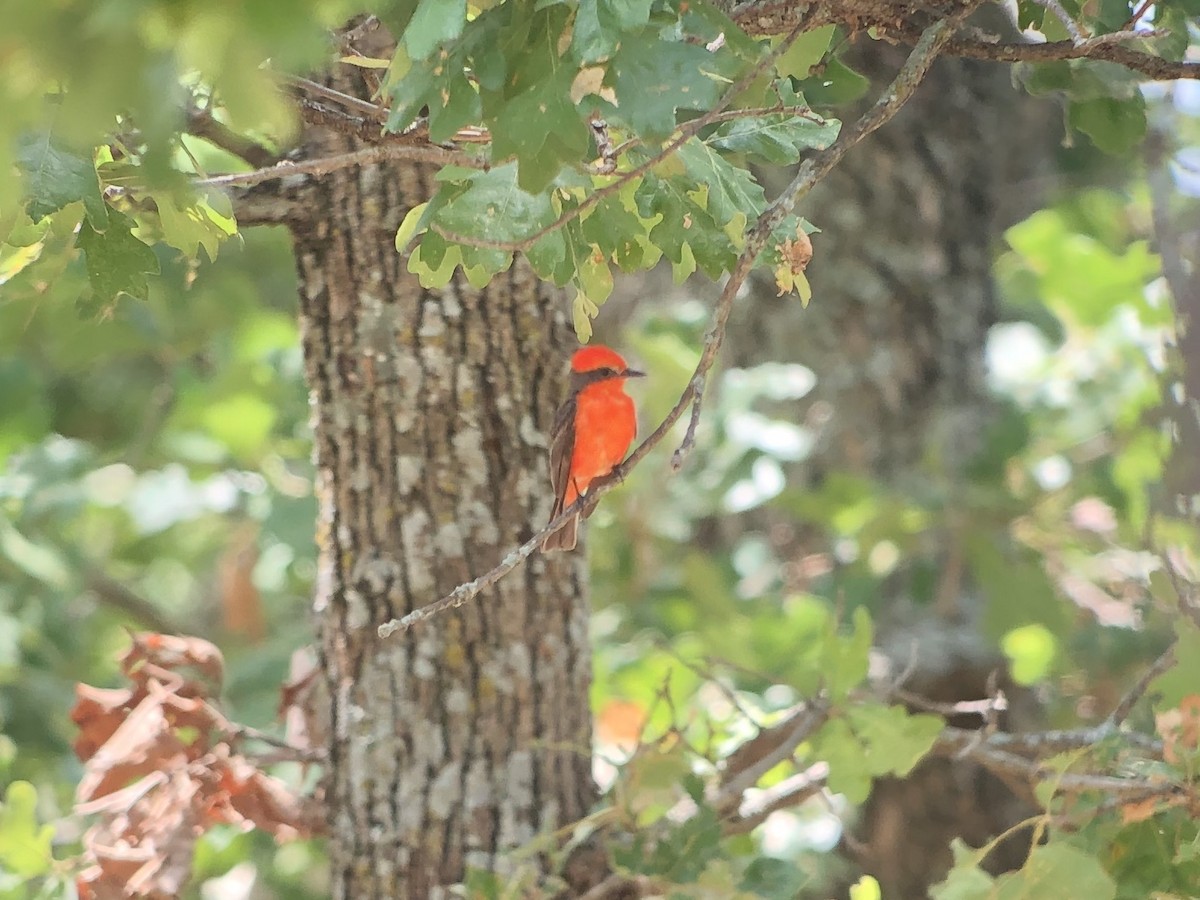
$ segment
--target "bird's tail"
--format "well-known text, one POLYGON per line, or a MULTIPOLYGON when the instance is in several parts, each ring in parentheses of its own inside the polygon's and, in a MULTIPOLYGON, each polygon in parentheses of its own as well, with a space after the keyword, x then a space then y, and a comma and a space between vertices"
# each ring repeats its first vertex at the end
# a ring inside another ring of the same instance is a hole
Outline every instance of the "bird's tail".
MULTIPOLYGON (((557 530, 547 535, 542 544, 542 550, 545 552, 558 550, 567 551, 574 549, 577 543, 577 534, 578 516, 573 516, 557 530)), ((562 497, 556 499, 550 518, 552 520, 561 514, 565 508, 562 497)))

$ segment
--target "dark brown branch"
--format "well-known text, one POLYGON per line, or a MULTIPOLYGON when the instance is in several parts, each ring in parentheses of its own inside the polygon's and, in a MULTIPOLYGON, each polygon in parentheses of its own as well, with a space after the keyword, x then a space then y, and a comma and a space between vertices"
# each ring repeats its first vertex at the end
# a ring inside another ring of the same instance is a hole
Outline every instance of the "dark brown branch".
POLYGON ((1152 682, 1174 666, 1176 662, 1174 644, 1165 650, 1147 669, 1139 678, 1132 688, 1124 695, 1110 714, 1106 722, 1114 730, 1124 723, 1128 718, 1136 705, 1145 694, 1152 682))
POLYGON ((279 158, 276 154, 249 138, 233 130, 213 117, 211 110, 207 108, 194 107, 188 111, 186 129, 187 133, 202 139, 238 157, 257 169, 275 164, 279 158))
MULTIPOLYGON (((1091 59, 1114 62, 1155 80, 1200 79, 1200 63, 1171 61, 1125 47, 1111 40, 1107 34, 1086 40, 1078 44, 1071 41, 1040 43, 988 43, 965 39, 951 40, 946 48, 946 54, 960 57, 1007 62, 1045 62, 1076 59, 1091 59)), ((1135 35, 1125 32, 1118 32, 1125 40, 1135 35)))
POLYGON ((195 187, 227 187, 237 185, 254 185, 299 175, 321 176, 346 168, 370 165, 392 160, 404 160, 480 168, 484 165, 463 151, 446 149, 434 146, 395 142, 389 142, 331 156, 297 162, 284 161, 270 167, 249 172, 221 175, 193 181, 195 187))
POLYGON ((723 824, 722 831, 727 835, 747 833, 760 825, 774 812, 796 806, 819 794, 825 789, 829 766, 822 762, 814 764, 804 771, 792 775, 762 791, 756 796, 743 802, 736 817, 723 824))
POLYGON ((388 116, 388 109, 337 90, 309 79, 296 76, 284 76, 285 83, 298 93, 319 97, 331 101, 380 123, 386 123, 388 116))
MULTIPOLYGON (((831 24, 842 25, 852 32, 874 31, 878 35, 913 42, 920 38, 924 24, 913 19, 913 4, 904 2, 864 2, 852 0, 817 0, 804 4, 786 0, 748 0, 742 3, 718 0, 717 5, 725 9, 747 34, 760 36, 786 33, 801 15, 811 16, 812 26, 831 24)), ((1200 79, 1200 63, 1172 61, 1123 46, 1126 42, 1154 36, 1129 29, 1082 39, 1040 43, 997 43, 960 36, 951 39, 944 48, 945 55, 1006 62, 1044 62, 1085 58, 1113 62, 1156 80, 1200 79)))
MULTIPOLYGON (((385 638, 449 608, 462 606, 517 567, 539 547, 543 539, 583 508, 590 508, 656 447, 695 400, 697 379, 705 377, 715 362, 736 295, 776 226, 848 150, 895 115, 915 90, 949 36, 957 17, 935 23, 921 39, 892 83, 873 107, 832 145, 804 163, 791 183, 760 217, 748 236, 745 247, 718 300, 695 372, 674 406, 656 428, 606 480, 590 487, 588 494, 522 545, 510 553, 490 572, 456 588, 443 598, 378 626, 379 637, 385 638)), ((776 50, 786 49, 786 40, 776 50)), ((975 5, 964 8, 964 14, 975 5)))
POLYGON ((97 568, 89 566, 85 570, 84 578, 87 589, 103 604, 126 614, 140 624, 158 633, 173 634, 181 633, 177 625, 170 620, 149 601, 122 583, 112 578, 97 568))

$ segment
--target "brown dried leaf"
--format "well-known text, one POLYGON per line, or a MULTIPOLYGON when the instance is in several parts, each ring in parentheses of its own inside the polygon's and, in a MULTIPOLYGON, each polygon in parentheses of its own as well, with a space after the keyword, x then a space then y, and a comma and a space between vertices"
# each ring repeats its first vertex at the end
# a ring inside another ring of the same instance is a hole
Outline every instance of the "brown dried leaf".
POLYGON ((70 712, 71 721, 79 728, 80 734, 73 744, 78 759, 85 762, 106 742, 119 727, 134 704, 134 693, 127 689, 103 689, 80 683, 76 687, 76 702, 70 712))
POLYGON ((207 696, 218 696, 223 682, 224 662, 220 650, 210 642, 197 637, 158 634, 152 631, 132 634, 133 644, 121 659, 123 672, 136 682, 144 676, 143 669, 147 666, 156 666, 176 674, 185 681, 202 689, 201 694, 207 696))
POLYGON ((253 580, 253 571, 259 559, 257 523, 252 522, 235 530, 218 562, 217 580, 222 612, 222 624, 227 631, 255 642, 261 641, 266 636, 266 621, 260 594, 253 580))
POLYGON ((87 801, 123 787, 136 778, 158 770, 168 770, 185 762, 184 746, 170 730, 160 699, 154 696, 147 696, 133 710, 107 741, 90 757, 76 792, 77 801, 87 801))
POLYGON ((222 744, 214 753, 221 762, 212 769, 220 774, 222 788, 227 795, 230 808, 244 821, 270 833, 282 841, 313 835, 321 830, 323 820, 312 802, 298 795, 281 780, 261 771, 242 756, 228 754, 228 749, 222 744))
POLYGON ((1157 806, 1157 798, 1151 797, 1143 800, 1125 803, 1121 805, 1122 822, 1127 825, 1147 820, 1153 816, 1157 806))

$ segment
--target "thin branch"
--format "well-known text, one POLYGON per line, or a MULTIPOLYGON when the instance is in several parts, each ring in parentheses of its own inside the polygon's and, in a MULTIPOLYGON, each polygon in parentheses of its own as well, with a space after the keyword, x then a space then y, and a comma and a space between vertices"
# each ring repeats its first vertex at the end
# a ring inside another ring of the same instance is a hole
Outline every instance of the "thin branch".
POLYGON ((807 740, 823 726, 829 717, 830 709, 828 702, 823 699, 803 706, 795 713, 777 725, 763 731, 734 750, 726 761, 727 767, 723 773, 721 781, 709 798, 711 805, 719 812, 735 809, 742 803, 743 795, 774 767, 792 757, 801 743, 807 740))
POLYGON ((86 588, 103 604, 126 614, 142 625, 156 632, 168 634, 178 634, 181 630, 148 600, 124 584, 112 578, 94 566, 86 566, 84 576, 86 588))
MULTIPOLYGON (((1002 43, 959 37, 949 40, 944 49, 945 55, 1008 62, 1042 62, 1087 58, 1113 62, 1156 80, 1192 79, 1200 78, 1200 63, 1173 61, 1122 46, 1125 41, 1147 39, 1155 34, 1126 29, 1085 39, 1038 43, 1018 42, 1002 43)), ((922 34, 921 26, 907 19, 912 13, 911 4, 879 4, 873 9, 855 3, 853 22, 847 21, 846 4, 840 0, 826 0, 802 4, 772 0, 746 0, 727 9, 731 16, 748 35, 760 36, 786 33, 800 14, 813 16, 812 25, 839 24, 860 32, 872 29, 882 36, 913 42, 922 34)))
POLYGON ((1118 42, 1147 36, 1136 32, 1115 32, 1083 40, 1078 44, 1072 41, 1037 43, 989 43, 963 39, 952 39, 945 48, 947 55, 969 58, 1007 62, 1045 62, 1076 59, 1093 59, 1114 62, 1155 80, 1200 79, 1200 63, 1172 61, 1121 46, 1118 42))
POLYGON ((760 825, 774 812, 799 805, 825 790, 829 767, 825 762, 818 762, 804 771, 792 775, 743 802, 736 816, 721 828, 726 835, 747 833, 760 825))
POLYGON ((1173 643, 1151 664, 1134 685, 1121 699, 1107 718, 1106 723, 1111 729, 1116 730, 1127 720, 1136 705, 1145 694, 1152 682, 1176 664, 1175 648, 1173 643))
POLYGON ((1007 701, 1002 697, 990 697, 978 700, 949 703, 936 702, 901 688, 892 688, 887 692, 889 696, 911 707, 942 716, 976 715, 985 720, 996 711, 1002 711, 1007 708, 1007 701))
POLYGON ((692 385, 694 398, 691 413, 684 437, 672 457, 671 464, 671 470, 674 474, 681 470, 694 445, 701 412, 707 375, 699 375, 694 377, 692 385))
POLYGON ((1151 778, 1123 778, 1115 776, 1085 773, 1060 773, 1040 761, 1016 754, 997 746, 1000 735, 995 735, 982 742, 975 742, 973 732, 947 728, 935 742, 932 753, 957 758, 967 757, 1000 775, 1015 775, 1032 783, 1052 780, 1063 793, 1076 793, 1093 791, 1122 796, 1175 796, 1188 791, 1184 785, 1157 777, 1151 778))
POLYGON ((371 165, 392 160, 405 160, 480 168, 484 165, 463 151, 446 149, 439 147, 396 142, 375 145, 344 153, 298 162, 283 161, 276 165, 246 173, 236 173, 195 180, 191 183, 197 187, 227 187, 237 185, 252 185, 299 175, 323 176, 342 169, 371 165))
POLYGON ((386 123, 389 111, 385 108, 303 77, 287 75, 282 80, 296 91, 330 100, 381 123, 386 123))
POLYGON ((1049 11, 1057 17, 1069 34, 1076 45, 1078 45, 1085 40, 1077 24, 1058 0, 1035 0, 1036 3, 1049 11))
POLYGON ((275 164, 279 158, 276 154, 249 138, 235 131, 213 117, 211 110, 207 108, 193 107, 187 113, 186 132, 207 141, 217 147, 225 150, 256 168, 262 168, 275 164))
MULTIPOLYGON (((847 151, 892 118, 915 91, 959 20, 978 4, 972 2, 958 15, 934 23, 921 38, 896 77, 873 107, 829 147, 804 162, 792 182, 761 216, 747 238, 745 246, 719 297, 695 372, 673 408, 649 436, 604 481, 591 485, 587 495, 515 550, 511 552, 490 572, 458 587, 443 598, 378 626, 379 637, 385 638, 449 608, 462 606, 527 559, 540 545, 542 539, 584 508, 590 508, 618 483, 660 443, 696 397, 697 378, 704 378, 715 363, 736 295, 775 228, 803 196, 840 161, 847 151)), ((793 37, 800 35, 800 25, 793 29, 793 37)), ((733 98, 728 95, 716 112, 733 98)), ((593 200, 609 187, 592 194, 593 200)), ((775 51, 787 49, 784 41, 775 51)))

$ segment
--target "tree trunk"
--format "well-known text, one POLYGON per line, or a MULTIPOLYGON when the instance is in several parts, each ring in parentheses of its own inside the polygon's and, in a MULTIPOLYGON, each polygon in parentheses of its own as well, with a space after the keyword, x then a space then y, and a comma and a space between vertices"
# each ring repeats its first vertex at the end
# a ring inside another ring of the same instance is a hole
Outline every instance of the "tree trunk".
MULTIPOLYGON (((406 210, 433 194, 433 171, 401 163, 337 172, 304 187, 305 221, 292 224, 300 283, 305 364, 312 397, 317 478, 319 567, 315 606, 323 676, 331 698, 327 789, 334 893, 341 898, 437 897, 463 878, 466 867, 505 872, 504 852, 585 814, 591 802, 588 615, 582 553, 537 557, 476 601, 382 641, 375 634, 379 623, 431 602, 490 567, 543 523, 550 507, 546 435, 563 391, 566 332, 562 301, 520 262, 481 292, 457 276, 443 291, 422 290, 394 248, 394 233, 406 210)), ((313 156, 355 149, 355 138, 311 130, 304 151, 313 156)))

